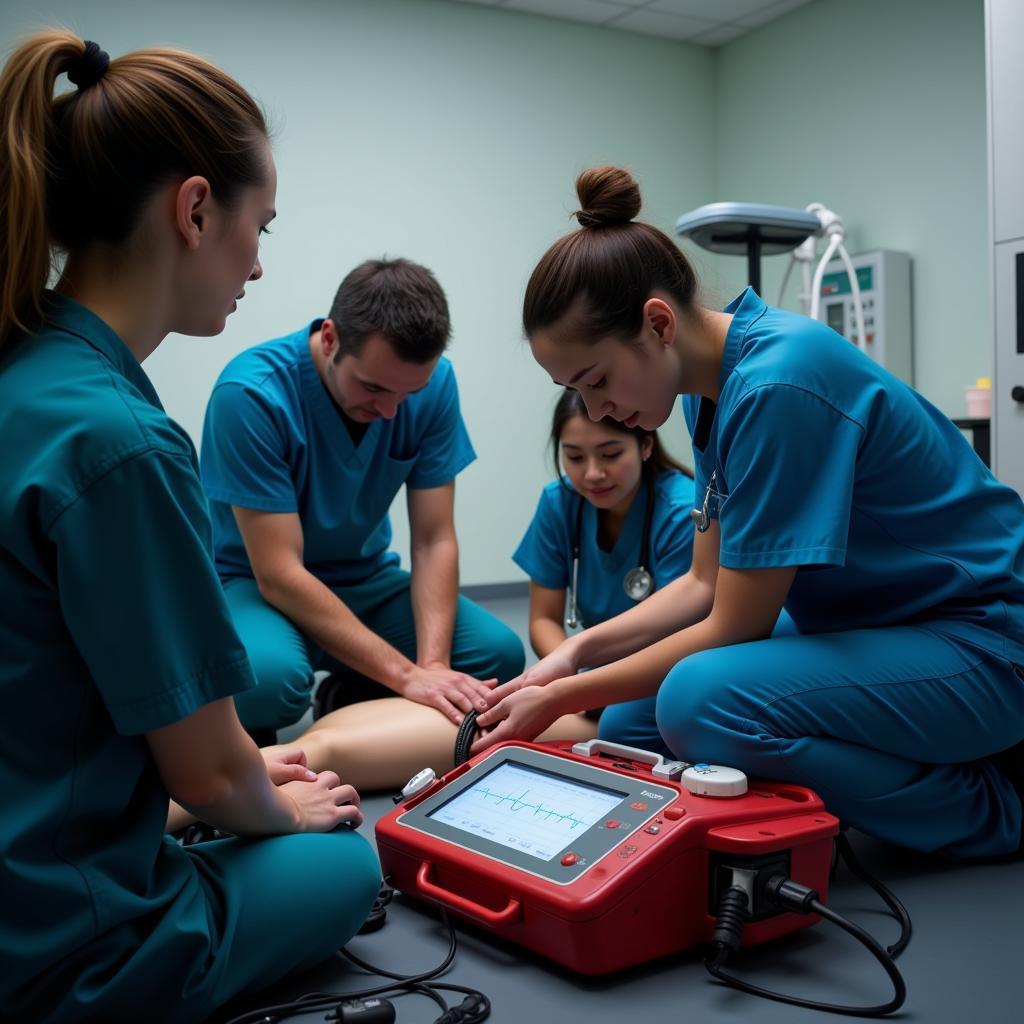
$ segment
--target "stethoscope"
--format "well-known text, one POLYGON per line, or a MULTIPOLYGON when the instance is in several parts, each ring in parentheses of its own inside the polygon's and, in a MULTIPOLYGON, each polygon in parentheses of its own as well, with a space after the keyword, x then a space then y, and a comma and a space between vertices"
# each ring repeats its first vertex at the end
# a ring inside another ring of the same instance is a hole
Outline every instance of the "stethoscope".
POLYGON ((703 533, 707 531, 711 522, 711 516, 710 512, 712 499, 719 503, 724 496, 715 489, 717 470, 712 472, 701 507, 692 509, 690 515, 697 531, 703 533))
MULTIPOLYGON (((623 580, 623 588, 632 601, 641 602, 654 591, 654 580, 647 567, 649 560, 649 542, 654 504, 654 480, 647 480, 647 494, 639 564, 626 573, 623 580)), ((573 537, 572 556, 572 575, 565 626, 569 629, 576 629, 580 624, 577 600, 578 588, 578 576, 580 556, 584 499, 579 495, 576 511, 573 537)))

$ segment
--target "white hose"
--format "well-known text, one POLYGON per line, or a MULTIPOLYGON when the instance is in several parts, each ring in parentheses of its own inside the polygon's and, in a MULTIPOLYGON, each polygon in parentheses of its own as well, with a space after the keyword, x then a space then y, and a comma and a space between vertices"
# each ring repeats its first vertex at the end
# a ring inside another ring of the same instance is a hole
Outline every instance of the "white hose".
POLYGON ((809 315, 811 319, 818 319, 820 308, 820 290, 826 266, 831 261, 842 242, 842 237, 838 233, 831 236, 827 247, 815 271, 811 292, 811 302, 809 315))
POLYGON ((866 353, 868 352, 868 344, 864 326, 863 305, 859 283, 856 272, 849 255, 844 245, 840 243, 838 251, 849 277, 853 298, 857 343, 857 347, 866 353))

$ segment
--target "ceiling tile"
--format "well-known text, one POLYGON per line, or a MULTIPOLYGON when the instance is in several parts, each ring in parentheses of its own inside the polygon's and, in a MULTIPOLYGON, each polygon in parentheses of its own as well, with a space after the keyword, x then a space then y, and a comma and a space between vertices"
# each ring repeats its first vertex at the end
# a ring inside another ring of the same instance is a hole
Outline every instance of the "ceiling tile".
POLYGON ((762 9, 775 5, 779 0, 653 0, 649 5, 650 10, 664 12, 721 23, 737 21, 762 9))
POLYGON ((771 4, 766 6, 761 10, 750 15, 737 19, 738 23, 751 28, 766 24, 799 7, 806 5, 812 0, 776 0, 771 4))
POLYGON ((631 9, 625 5, 608 0, 509 0, 501 6, 506 10, 516 10, 545 15, 551 17, 595 24, 602 24, 631 9))
POLYGON ((687 40, 714 27, 714 23, 697 19, 659 12, 645 8, 632 11, 615 20, 611 27, 676 40, 687 40))

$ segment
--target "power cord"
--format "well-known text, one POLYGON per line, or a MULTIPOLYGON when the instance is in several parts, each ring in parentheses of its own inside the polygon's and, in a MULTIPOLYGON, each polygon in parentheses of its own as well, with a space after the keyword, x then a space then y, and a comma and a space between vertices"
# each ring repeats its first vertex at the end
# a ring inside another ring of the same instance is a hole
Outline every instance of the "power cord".
POLYGON ((838 926, 862 943, 882 966, 893 984, 894 996, 889 1002, 872 1006, 852 1006, 810 1000, 758 987, 724 971, 722 966, 731 954, 740 948, 743 926, 750 915, 749 894, 746 888, 733 883, 720 894, 712 945, 715 953, 704 961, 707 970, 718 980, 741 991, 783 1003, 848 1016, 880 1017, 893 1013, 903 1005, 906 997, 905 983, 895 963, 895 958, 905 949, 911 938, 912 926, 907 909, 883 884, 868 873, 859 862, 846 836, 841 833, 836 840, 838 853, 854 875, 866 883, 879 894, 901 926, 900 940, 885 949, 866 931, 820 902, 817 891, 780 875, 773 875, 763 888, 765 898, 780 909, 806 915, 814 913, 838 926))
POLYGON ((328 1011, 324 1019, 330 1021, 392 1022, 396 1017, 387 997, 397 998, 404 995, 417 994, 432 999, 442 1011, 433 1024, 478 1024, 490 1016, 491 1002, 484 993, 468 987, 432 981, 447 970, 454 960, 457 949, 456 932, 447 914, 440 909, 440 917, 448 930, 449 946, 446 955, 440 964, 429 970, 410 975, 405 975, 374 966, 346 949, 339 950, 338 954, 366 972, 390 979, 392 983, 347 993, 312 992, 292 1001, 249 1011, 231 1019, 227 1024, 273 1024, 290 1015, 328 1011), (441 992, 456 992, 465 996, 461 1003, 453 1007, 448 1004, 441 992))

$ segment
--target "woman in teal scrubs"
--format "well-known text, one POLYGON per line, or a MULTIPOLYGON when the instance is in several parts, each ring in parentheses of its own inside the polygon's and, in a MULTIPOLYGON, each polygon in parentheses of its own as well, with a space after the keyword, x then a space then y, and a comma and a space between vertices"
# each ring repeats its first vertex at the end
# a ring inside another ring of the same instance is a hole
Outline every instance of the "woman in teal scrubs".
POLYGON ((691 570, 626 613, 566 640, 536 666, 493 694, 476 749, 510 736, 530 737, 560 713, 619 702, 633 702, 634 730, 651 747, 684 759, 734 765, 750 774, 811 785, 840 818, 866 832, 913 848, 962 857, 1010 854, 1021 845, 1021 747, 1024 725, 1024 507, 1018 495, 992 477, 951 422, 926 400, 821 323, 768 306, 749 288, 721 312, 701 305, 691 264, 660 230, 636 220, 640 191, 626 171, 599 167, 577 181, 580 229, 552 245, 530 278, 523 319, 534 356, 555 381, 578 389, 593 419, 609 416, 652 431, 671 416, 680 394, 694 445, 698 527, 691 570), (769 636, 783 605, 801 633, 769 636))
POLYGON ((261 111, 241 86, 198 57, 177 51, 138 51, 115 60, 66 31, 36 35, 13 53, 0 76, 0 437, 0 594, 0 790, 5 794, 0 866, 4 911, 0 932, 0 1018, 22 1020, 199 1021, 230 997, 327 957, 359 928, 378 888, 378 864, 369 846, 352 828, 360 823, 358 794, 329 771, 315 776, 295 749, 266 762, 237 721, 232 696, 254 685, 251 670, 233 628, 211 557, 211 530, 191 441, 167 415, 140 364, 171 331, 207 336, 219 333, 248 281, 259 279, 258 236, 273 216, 275 173, 261 111), (163 833, 170 797, 222 830, 246 837, 183 849, 163 833), (44 290, 56 251, 67 255, 56 291, 44 290), (76 89, 53 98, 57 77, 65 72, 76 89))
POLYGON ((695 500, 691 474, 665 452, 655 432, 626 428, 613 418, 592 422, 577 391, 566 388, 555 405, 550 440, 555 468, 562 467, 565 475, 543 488, 534 517, 512 559, 530 578, 530 638, 535 654, 544 658, 566 638, 566 629, 593 626, 623 612, 687 571, 692 556, 693 528, 689 513, 695 500))

